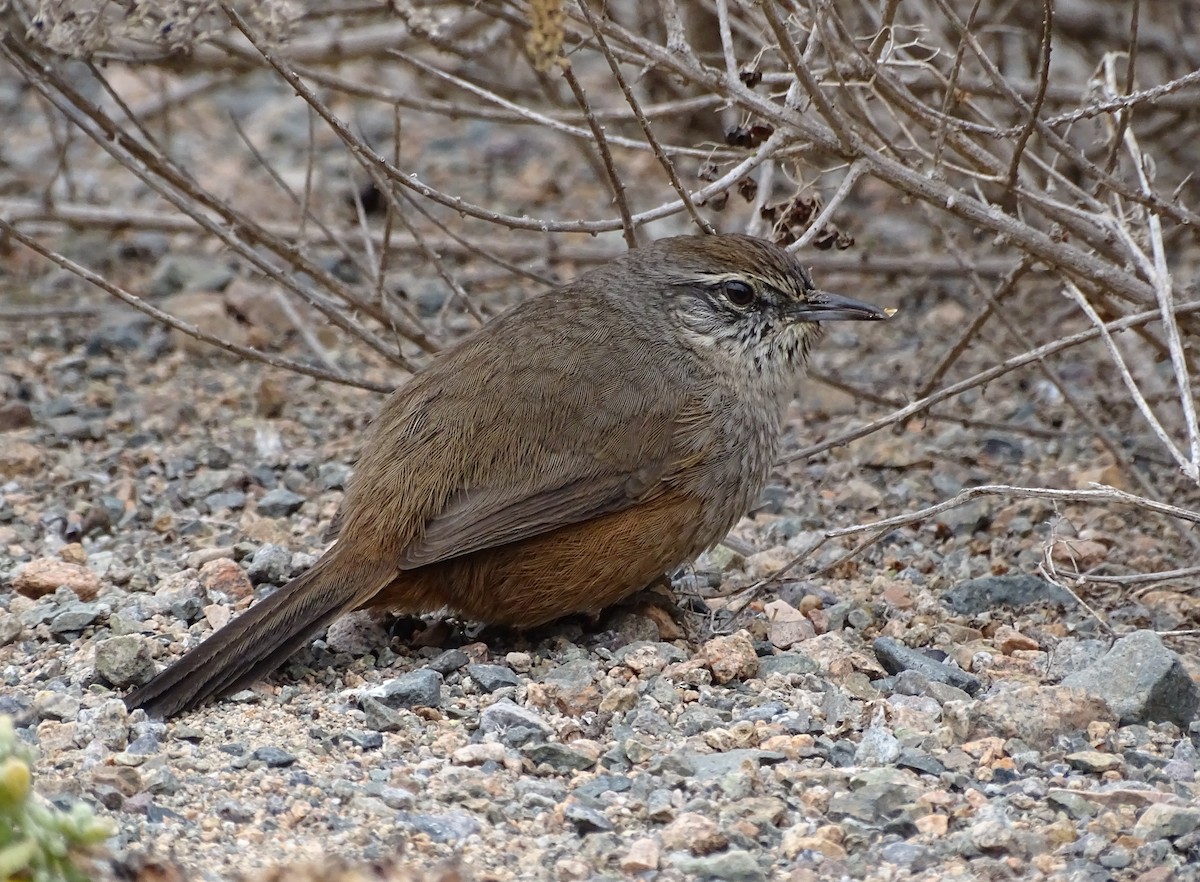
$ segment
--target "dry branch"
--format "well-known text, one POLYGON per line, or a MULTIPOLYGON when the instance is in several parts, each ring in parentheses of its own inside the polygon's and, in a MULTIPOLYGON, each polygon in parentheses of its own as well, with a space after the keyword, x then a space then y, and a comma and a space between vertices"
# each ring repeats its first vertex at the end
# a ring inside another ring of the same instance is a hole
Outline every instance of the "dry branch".
MULTIPOLYGON (((29 152, 52 158, 0 198, 0 223, 9 238, 174 327, 189 330, 99 270, 66 260, 52 239, 73 229, 102 230, 115 238, 153 230, 235 258, 240 273, 272 282, 325 371, 308 374, 354 383, 312 332, 316 322, 333 324, 376 363, 413 371, 448 339, 518 296, 645 239, 699 229, 775 230, 818 271, 851 286, 881 290, 916 325, 943 300, 960 298, 967 318, 943 339, 926 339, 904 387, 871 390, 853 377, 828 377, 860 403, 861 422, 789 457, 808 458, 891 425, 931 417, 1002 428, 1006 416, 970 410, 961 397, 989 385, 1047 384, 1053 401, 1030 398, 1031 418, 1010 430, 1043 439, 1072 433, 1094 439, 1146 501, 1166 503, 1179 476, 1200 487, 1200 419, 1196 413, 1200 178, 1193 175, 1200 130, 1200 45, 1155 4, 1138 4, 1127 27, 1086 29, 1056 0, 1033 4, 927 0, 870 4, 728 0, 692 3, 567 2, 550 65, 526 52, 530 6, 520 0, 327 6, 197 0, 177 22, 157 7, 64 0, 13 0, 0 15, 0 63, 25 82, 47 122, 29 152), (272 155, 273 122, 213 112, 245 93, 302 113, 310 135, 302 158, 272 155), (433 313, 419 313, 407 291, 424 280, 449 293, 433 313), (1072 380, 1062 360, 1085 355, 1096 368, 1092 387, 1072 380), (841 253, 809 251, 844 226, 856 247, 841 253), (1180 474, 1142 474, 1146 459, 1168 460, 1180 474), (240 160, 245 188, 216 184, 240 160), (103 175, 120 182, 99 193, 86 184, 103 175), (346 260, 356 279, 332 271, 334 257, 346 260), (906 224, 916 243, 892 238, 906 224)), ((20 304, 0 310, 10 320, 61 306, 20 304)), ((268 362, 294 370, 296 361, 269 356, 268 362)))

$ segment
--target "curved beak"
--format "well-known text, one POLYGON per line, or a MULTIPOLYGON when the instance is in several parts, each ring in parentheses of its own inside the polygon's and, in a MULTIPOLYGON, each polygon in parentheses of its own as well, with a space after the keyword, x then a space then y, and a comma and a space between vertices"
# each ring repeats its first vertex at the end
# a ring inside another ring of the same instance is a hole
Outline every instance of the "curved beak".
POLYGON ((895 313, 896 309, 885 309, 841 295, 820 290, 812 290, 807 292, 805 301, 794 304, 791 311, 796 321, 820 322, 846 320, 871 321, 886 320, 895 313))

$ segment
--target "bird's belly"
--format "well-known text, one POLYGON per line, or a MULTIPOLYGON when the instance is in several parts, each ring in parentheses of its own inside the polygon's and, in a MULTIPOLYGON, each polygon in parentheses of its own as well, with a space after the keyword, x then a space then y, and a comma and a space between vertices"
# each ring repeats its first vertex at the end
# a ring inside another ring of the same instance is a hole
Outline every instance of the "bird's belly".
POLYGON ((402 573, 394 583, 369 602, 373 605, 424 613, 444 607, 473 620, 529 628, 573 613, 597 611, 624 599, 721 540, 758 497, 777 452, 779 425, 773 414, 766 418, 727 412, 706 431, 693 438, 701 457, 651 500, 611 514, 567 526, 516 543, 480 551, 402 573))
POLYGON ((406 572, 372 601, 371 605, 425 611, 444 606, 472 620, 529 628, 573 613, 597 611, 626 598, 721 539, 729 522, 728 504, 716 499, 706 505, 693 496, 665 495, 651 502, 508 545, 406 572))

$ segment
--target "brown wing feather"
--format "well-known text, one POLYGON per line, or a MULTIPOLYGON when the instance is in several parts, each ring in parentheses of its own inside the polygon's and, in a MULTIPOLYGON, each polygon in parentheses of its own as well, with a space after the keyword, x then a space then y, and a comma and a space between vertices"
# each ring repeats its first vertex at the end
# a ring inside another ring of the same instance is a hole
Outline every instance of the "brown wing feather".
POLYGON ((535 486, 478 488, 455 494, 442 511, 428 523, 423 536, 405 549, 400 561, 401 569, 408 570, 486 549, 517 542, 558 528, 624 509, 644 498, 661 473, 661 463, 650 476, 645 468, 637 473, 620 473, 579 477, 561 486, 545 489, 535 486))
POLYGON ((406 571, 511 543, 632 506, 650 497, 693 451, 676 449, 675 431, 689 409, 687 364, 670 362, 650 370, 646 354, 662 342, 648 338, 641 327, 621 327, 605 309, 605 335, 580 349, 579 339, 554 339, 564 321, 582 322, 593 305, 587 298, 570 303, 571 316, 555 315, 564 306, 547 297, 537 304, 537 316, 524 316, 525 325, 544 324, 544 334, 533 352, 528 347, 529 336, 514 339, 506 333, 506 321, 532 306, 528 304, 498 319, 487 347, 469 342, 444 356, 392 397, 373 430, 358 471, 372 476, 372 485, 352 485, 345 507, 347 520, 342 535, 373 549, 390 549, 389 559, 406 571), (426 473, 438 476, 437 482, 422 480, 426 473))
MULTIPOLYGON (((572 474, 561 486, 545 487, 546 476, 533 468, 522 483, 503 487, 489 486, 457 491, 441 511, 428 521, 423 535, 405 548, 400 559, 400 569, 409 570, 487 549, 514 543, 654 500, 675 480, 689 472, 704 455, 703 450, 680 450, 672 440, 658 445, 657 455, 630 471, 621 471, 608 464, 606 471, 594 461, 579 460, 579 474, 572 474)), ((673 419, 664 419, 655 432, 667 439, 685 438, 689 435, 667 428, 687 421, 691 408, 686 408, 673 419)))

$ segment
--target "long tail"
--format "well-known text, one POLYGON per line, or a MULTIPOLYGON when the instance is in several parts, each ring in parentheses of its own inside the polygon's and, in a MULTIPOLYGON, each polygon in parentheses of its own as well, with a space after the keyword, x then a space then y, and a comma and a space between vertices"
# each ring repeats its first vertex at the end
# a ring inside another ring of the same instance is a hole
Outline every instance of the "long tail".
POLYGON ((129 709, 141 707, 151 714, 169 717, 196 707, 209 700, 244 688, 282 665, 315 632, 343 613, 359 606, 394 578, 395 570, 384 573, 378 563, 350 565, 330 551, 309 570, 254 605, 123 700, 129 709))

